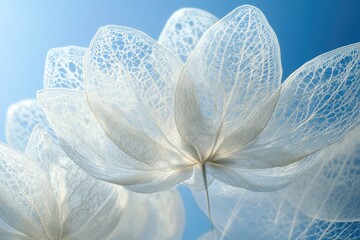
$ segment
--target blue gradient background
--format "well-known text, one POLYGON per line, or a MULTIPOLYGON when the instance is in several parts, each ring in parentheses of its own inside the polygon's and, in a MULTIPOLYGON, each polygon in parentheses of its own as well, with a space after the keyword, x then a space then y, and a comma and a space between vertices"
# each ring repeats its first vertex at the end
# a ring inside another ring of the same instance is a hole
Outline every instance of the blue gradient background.
MULTIPOLYGON (((320 54, 345 45, 360 41, 360 0, 265 0, 261 1, 197 0, 162 0, 76 1, 48 1, 0 0, 0 141, 5 141, 4 130, 7 106, 24 98, 35 98, 36 91, 42 88, 42 82, 45 58, 47 52, 50 48, 70 45, 87 46, 98 28, 103 25, 110 24, 124 25, 141 30, 156 39, 169 16, 176 10, 182 7, 195 7, 204 9, 221 18, 236 7, 245 4, 255 5, 263 11, 278 37, 281 48, 284 73, 284 79, 304 63, 320 54)), ((210 228, 207 219, 197 207, 193 201, 189 190, 181 185, 180 189, 185 201, 187 220, 184 239, 194 239, 210 228)))

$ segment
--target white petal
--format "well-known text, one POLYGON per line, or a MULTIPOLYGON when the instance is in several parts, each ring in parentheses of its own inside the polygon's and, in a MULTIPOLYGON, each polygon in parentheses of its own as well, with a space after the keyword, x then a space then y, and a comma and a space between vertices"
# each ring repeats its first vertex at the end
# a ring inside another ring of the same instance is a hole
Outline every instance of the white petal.
POLYGON ((72 160, 83 169, 95 177, 118 184, 125 185, 134 190, 150 192, 170 188, 183 181, 191 176, 191 167, 177 170, 165 168, 159 169, 163 159, 152 159, 153 162, 140 161, 133 158, 121 151, 108 137, 99 124, 96 118, 88 106, 85 93, 71 90, 58 90, 46 90, 38 93, 38 98, 44 109, 51 125, 56 133, 63 148, 72 160), (150 187, 145 187, 147 183, 150 187))
POLYGON ((83 58, 86 52, 86 48, 79 47, 75 46, 70 46, 68 47, 54 48, 50 50, 47 55, 46 60, 44 78, 44 88, 67 88, 80 90, 84 90, 83 65, 83 58))
POLYGON ((49 171, 52 164, 57 164, 57 160, 53 152, 54 144, 52 141, 50 136, 45 132, 41 126, 37 125, 33 130, 25 150, 25 155, 38 164, 49 177, 50 179, 49 171))
POLYGON ((53 182, 56 182, 59 192, 62 196, 61 200, 62 210, 62 215, 64 223, 62 239, 95 239, 105 238, 110 235, 117 225, 128 202, 129 191, 121 187, 104 182, 94 178, 86 173, 73 163, 64 154, 57 157, 62 158, 62 164, 52 168, 51 174, 53 182))
POLYGON ((17 230, 22 232, 31 237, 37 239, 57 239, 61 236, 62 226, 59 204, 56 199, 47 175, 43 171, 38 165, 24 155, 3 144, 0 144, 0 188, 1 192, 0 199, 0 215, 9 225, 17 230))
POLYGON ((173 13, 169 19, 167 20, 166 24, 159 37, 158 42, 169 49, 170 49, 184 64, 194 49, 198 42, 205 32, 207 30, 214 24, 218 21, 218 18, 207 12, 203 10, 194 8, 182 8, 173 13))
MULTIPOLYGON (((218 239, 232 239, 236 240, 245 239, 263 240, 280 239, 355 239, 360 235, 360 222, 336 223, 323 221, 308 217, 300 212, 285 201, 276 192, 266 193, 258 193, 245 190, 224 185, 218 182, 214 182, 209 189, 211 196, 212 215, 215 228, 219 235, 218 239)), ((205 212, 206 207, 201 195, 197 194, 196 199, 205 212)))
POLYGON ((181 75, 176 93, 175 112, 176 123, 182 137, 196 148, 201 155, 203 159, 208 159, 237 149, 252 140, 264 127, 270 117, 276 102, 282 74, 280 58, 280 52, 276 36, 262 13, 257 8, 249 6, 241 6, 212 26, 204 35, 187 62, 181 75))
POLYGON ((182 66, 173 54, 146 35, 133 29, 117 26, 107 26, 99 29, 92 41, 85 59, 86 88, 89 105, 106 133, 118 147, 131 156, 141 161, 154 161, 154 157, 163 157, 150 164, 161 163, 170 166, 184 165, 190 161, 181 156, 183 143, 177 131, 174 119, 174 108, 173 110, 175 88, 182 66))
POLYGON ((126 209, 125 213, 127 217, 124 216, 120 222, 117 231, 113 234, 112 239, 170 239, 181 239, 182 234, 185 224, 185 211, 179 194, 176 190, 172 190, 151 194, 143 194, 131 193, 131 200, 126 209), (140 214, 143 218, 139 218, 140 214))
POLYGON ((0 235, 2 238, 2 239, 21 240, 31 240, 31 237, 27 236, 23 233, 18 231, 6 223, 0 216, 0 235))
POLYGON ((176 190, 172 190, 168 191, 151 194, 147 196, 146 195, 149 212, 147 225, 145 227, 139 239, 165 239, 169 240, 176 239, 181 239, 182 235, 185 225, 185 212, 180 195, 176 190))
POLYGON ((314 154, 306 158, 301 161, 297 162, 284 166, 279 167, 263 168, 247 168, 230 165, 229 166, 222 164, 209 162, 207 165, 208 173, 217 179, 227 184, 237 187, 245 188, 252 191, 272 191, 280 189, 286 186, 291 182, 297 179, 301 174, 312 166, 312 161, 318 155, 314 154))
POLYGON ((355 221, 360 221, 360 127, 350 133, 340 142, 321 151, 320 155, 316 160, 316 165, 297 181, 280 192, 292 205, 307 215, 320 219, 328 221, 344 222, 355 221))
POLYGON ((291 75, 284 83, 279 100, 273 115, 263 132, 258 136, 257 140, 245 147, 238 155, 239 165, 252 164, 258 167, 272 167, 288 165, 304 158, 339 140, 344 134, 352 129, 360 121, 360 86, 359 82, 360 70, 360 43, 349 45, 321 55, 305 64, 291 75))
POLYGON ((54 135, 52 130, 49 127, 46 117, 41 108, 41 107, 36 100, 24 100, 10 106, 7 111, 7 115, 5 132, 7 141, 11 146, 21 151, 25 151, 26 146, 31 134, 34 127, 39 124, 47 131, 51 134, 54 135))
MULTIPOLYGON (((26 150, 26 153, 31 155, 36 162, 43 166, 51 181, 52 186, 61 205, 61 213, 63 224, 62 239, 78 239, 82 238, 94 240, 109 237, 123 216, 124 209, 130 204, 129 197, 130 192, 122 187, 107 183, 94 178, 82 170, 77 166, 52 142, 50 138, 40 127, 36 127, 34 130, 26 150)), ((141 218, 141 215, 136 216, 141 218)))

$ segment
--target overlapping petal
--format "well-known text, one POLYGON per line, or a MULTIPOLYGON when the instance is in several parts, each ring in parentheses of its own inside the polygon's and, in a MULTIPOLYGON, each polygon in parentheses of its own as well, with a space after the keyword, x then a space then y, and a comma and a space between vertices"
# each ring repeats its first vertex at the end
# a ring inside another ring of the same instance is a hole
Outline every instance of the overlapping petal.
MULTIPOLYGON (((62 226, 61 239, 77 239, 81 238, 92 239, 132 239, 142 236, 152 240, 160 236, 164 239, 173 239, 180 238, 184 225, 184 210, 178 193, 174 191, 154 194, 148 196, 132 193, 122 187, 100 181, 87 174, 72 162, 64 153, 40 127, 35 127, 26 149, 27 160, 42 168, 47 183, 52 183, 48 187, 60 204, 62 226), (170 207, 163 209, 164 203, 170 207), (173 215, 178 215, 175 219, 173 215)), ((30 239, 22 232, 12 228, 17 224, 11 226, 0 221, 0 228, 1 236, 7 236, 13 239, 30 239)), ((46 197, 46 193, 38 191, 39 195, 46 197)), ((32 222, 28 220, 25 224, 31 226, 32 222)), ((9 208, 6 203, 3 208, 9 208)))
POLYGON ((123 151, 137 160, 147 162, 165 164, 168 169, 185 166, 192 163, 189 147, 183 142, 177 131, 173 117, 174 113, 174 97, 176 84, 182 65, 171 52, 157 43, 145 34, 132 29, 116 26, 106 26, 100 28, 92 40, 84 62, 87 98, 91 109, 102 127, 110 139, 123 151))
POLYGON ((276 36, 263 15, 258 9, 250 6, 241 6, 219 21, 208 30, 201 39, 187 62, 181 74, 176 93, 175 113, 176 123, 182 137, 190 144, 195 147, 203 161, 216 158, 218 156, 237 149, 254 139, 265 126, 271 115, 277 101, 282 74, 280 58, 280 52, 276 36))
POLYGON ((1 172, 0 179, 0 187, 1 191, 0 200, 0 212, 1 218, 13 228, 34 239, 59 239, 62 231, 62 225, 60 207, 59 203, 56 198, 49 180, 41 167, 24 155, 4 144, 0 143, 0 168, 1 172))
POLYGON ((218 18, 211 14, 203 10, 194 8, 183 8, 174 12, 167 21, 159 37, 158 41, 161 45, 166 47, 170 50, 184 63, 185 63, 190 55, 205 32, 214 24, 218 21, 218 18))
POLYGON ((44 166, 43 162, 47 161, 47 167, 45 170, 48 174, 52 187, 61 206, 61 212, 63 224, 62 239, 76 239, 80 238, 93 239, 105 238, 110 235, 118 223, 122 215, 123 210, 126 206, 129 192, 123 188, 114 186, 104 182, 99 181, 87 174, 72 162, 57 146, 52 143, 50 138, 39 127, 34 129, 32 137, 27 148, 27 154, 31 153, 33 160, 44 166), (31 145, 36 146, 34 149, 31 145), (45 155, 48 158, 44 159, 45 155))
POLYGON ((168 169, 166 165, 162 168, 161 158, 157 159, 151 159, 153 162, 145 161, 140 161, 131 157, 123 152, 114 143, 103 130, 88 105, 86 99, 85 93, 72 90, 58 89, 54 90, 45 90, 38 93, 38 98, 44 108, 51 126, 57 134, 63 148, 73 161, 86 171, 98 178, 115 183, 127 186, 133 190, 141 192, 150 192, 168 189, 185 180, 191 176, 191 167, 187 167, 176 169, 168 169))

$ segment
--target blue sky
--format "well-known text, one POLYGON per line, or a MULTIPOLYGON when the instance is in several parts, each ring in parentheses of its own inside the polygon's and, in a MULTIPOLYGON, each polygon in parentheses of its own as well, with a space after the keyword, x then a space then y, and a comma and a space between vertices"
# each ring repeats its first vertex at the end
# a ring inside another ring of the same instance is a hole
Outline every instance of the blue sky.
MULTIPOLYGON (((199 0, 125 0, 112 1, 108 0, 98 1, 50 1, 0 0, 0 141, 5 141, 4 130, 6 110, 9 105, 20 100, 35 97, 36 91, 42 88, 42 82, 45 58, 47 52, 50 48, 70 45, 87 46, 98 28, 103 25, 112 24, 128 26, 141 30, 156 39, 169 16, 176 10, 182 7, 195 7, 204 9, 221 18, 236 7, 245 4, 250 4, 256 6, 263 11, 278 37, 280 43, 284 73, 284 79, 304 63, 320 54, 342 46, 360 41, 360 1, 354 0, 265 0, 261 1, 199 0)), ((187 226, 184 239, 194 239, 209 227, 207 220, 192 201, 190 192, 182 186, 181 190, 186 199, 187 217, 187 226)))

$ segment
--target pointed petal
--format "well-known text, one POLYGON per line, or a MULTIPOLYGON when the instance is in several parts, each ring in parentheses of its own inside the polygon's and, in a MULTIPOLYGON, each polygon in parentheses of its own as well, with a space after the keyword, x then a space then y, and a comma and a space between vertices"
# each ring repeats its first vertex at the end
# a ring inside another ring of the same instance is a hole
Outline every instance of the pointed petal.
POLYGON ((175 112, 176 123, 182 137, 197 149, 204 159, 210 158, 219 149, 218 154, 223 154, 237 149, 249 142, 261 132, 270 117, 277 100, 282 72, 280 58, 280 52, 276 36, 262 13, 257 8, 250 6, 241 6, 212 26, 204 35, 187 62, 181 74, 176 93, 175 112))
POLYGON ((360 131, 360 127, 348 134, 341 142, 323 149, 316 161, 316 165, 302 177, 298 179, 295 183, 289 186, 280 192, 293 206, 300 210, 308 216, 327 221, 345 222, 360 221, 360 131))
POLYGON ((86 52, 86 48, 79 47, 75 46, 67 46, 69 47, 54 48, 49 51, 46 58, 44 78, 44 88, 67 88, 71 89, 84 90, 83 65, 83 58, 86 52))
MULTIPOLYGON (((277 192, 265 193, 253 192, 238 188, 234 188, 218 182, 214 182, 210 189, 214 223, 216 230, 220 235, 218 239, 232 239, 236 240, 247 239, 265 240, 280 239, 357 239, 360 235, 360 222, 335 223, 307 217, 289 204, 280 197, 277 192)), ((196 199, 202 208, 206 213, 206 207, 202 198, 201 200, 202 195, 195 194, 196 199)))
POLYGON ((47 131, 54 136, 53 132, 50 128, 47 120, 45 115, 42 110, 41 107, 36 100, 24 100, 10 106, 7 111, 7 115, 5 131, 7 142, 13 147, 21 151, 25 151, 26 146, 31 134, 34 127, 39 124, 47 131))
POLYGON ((143 33, 128 28, 117 26, 106 26, 99 29, 92 41, 85 58, 86 90, 88 101, 91 109, 106 133, 121 150, 138 160, 147 162, 152 161, 148 164, 159 164, 171 167, 185 164, 190 161, 181 156, 182 140, 177 131, 173 116, 174 115, 173 102, 176 84, 182 66, 171 52, 160 45, 143 33))
POLYGON ((184 63, 185 63, 199 41, 205 32, 207 30, 214 24, 218 21, 218 18, 207 12, 203 10, 194 8, 183 8, 174 12, 167 21, 166 24, 159 37, 158 42, 169 49, 184 63))
POLYGON ((264 130, 253 143, 245 147, 237 156, 239 165, 252 164, 258 167, 269 167, 284 166, 300 160, 337 141, 360 122, 360 86, 359 82, 360 70, 360 42, 343 47, 339 48, 319 56, 305 64, 291 75, 284 83, 279 100, 273 115, 264 130))
POLYGON ((57 163, 54 162, 55 158, 53 155, 52 149, 53 145, 52 141, 49 135, 45 132, 41 126, 37 125, 33 130, 25 150, 25 155, 31 159, 38 164, 49 177, 50 179, 50 166, 57 163))
POLYGON ((38 165, 24 155, 16 151, 5 145, 0 143, 0 187, 1 191, 0 200, 0 215, 8 224, 17 230, 22 232, 31 237, 37 239, 57 239, 61 236, 62 226, 59 204, 56 199, 47 175, 43 171, 38 165))
POLYGON ((162 159, 160 154, 158 159, 153 159, 155 166, 152 162, 136 160, 123 152, 110 140, 99 124, 96 118, 88 106, 85 93, 72 90, 46 90, 38 93, 38 97, 39 101, 42 105, 50 123, 57 135, 64 150, 71 159, 80 167, 95 177, 104 180, 133 188, 134 190, 150 192, 170 188, 183 181, 191 175, 191 167, 180 170, 174 170, 166 168, 160 169, 162 159), (150 187, 145 187, 147 183, 150 187), (159 160, 159 163, 154 161, 159 160))

